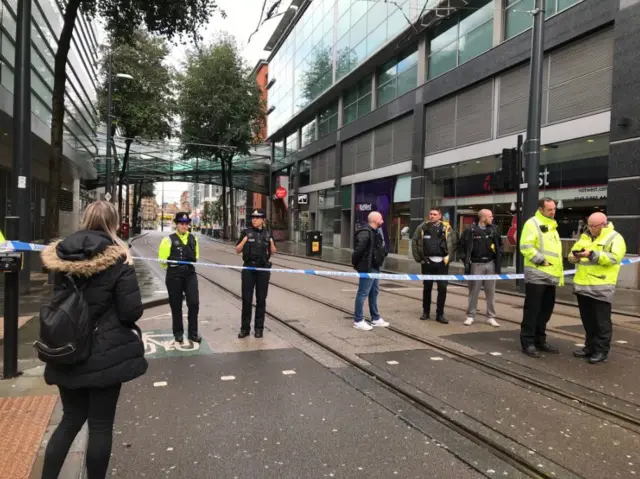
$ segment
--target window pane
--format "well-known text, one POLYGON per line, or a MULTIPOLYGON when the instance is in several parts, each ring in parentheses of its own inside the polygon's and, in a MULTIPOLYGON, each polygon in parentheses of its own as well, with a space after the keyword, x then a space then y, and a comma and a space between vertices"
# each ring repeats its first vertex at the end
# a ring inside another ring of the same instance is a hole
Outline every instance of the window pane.
POLYGON ((430 56, 428 63, 428 78, 431 79, 436 77, 456 67, 457 65, 457 42, 454 42, 446 48, 430 56))
POLYGON ((360 117, 370 112, 371 110, 371 94, 367 94, 367 95, 360 99, 357 104, 357 116, 360 117))
POLYGON ((491 48, 493 43, 493 21, 488 21, 488 22, 476 29, 470 32, 464 37, 460 37, 459 50, 459 63, 463 63, 483 53, 491 48))
POLYGON ((402 73, 408 70, 417 64, 417 51, 407 56, 398 63, 398 69, 397 67, 398 74, 402 73))
POLYGON ((437 37, 431 40, 430 45, 430 52, 435 53, 446 47, 456 40, 458 36, 458 26, 457 24, 437 37))
POLYGON ((534 6, 534 0, 523 0, 508 7, 506 14, 506 18, 505 39, 508 39, 532 27, 532 16, 527 12, 533 10, 534 6))
POLYGON ((344 123, 345 125, 353 121, 358 117, 357 115, 357 111, 358 107, 356 103, 344 109, 344 123))
POLYGON ((378 88, 377 94, 378 106, 379 106, 390 101, 396 97, 396 83, 395 79, 378 88))
POLYGON ((397 96, 400 96, 408 92, 417 87, 417 66, 415 66, 409 70, 398 76, 397 81, 397 96))
POLYGON ((386 25, 383 21, 367 38, 367 49, 368 55, 372 54, 379 48, 383 45, 386 39, 386 25))
POLYGON ((469 32, 477 28, 487 22, 493 18, 493 2, 490 2, 476 12, 464 19, 460 23, 460 29, 459 36, 461 37, 465 35, 469 32))
POLYGON ((382 84, 387 82, 393 78, 397 75, 397 64, 394 59, 381 67, 379 76, 378 77, 378 84, 382 84))

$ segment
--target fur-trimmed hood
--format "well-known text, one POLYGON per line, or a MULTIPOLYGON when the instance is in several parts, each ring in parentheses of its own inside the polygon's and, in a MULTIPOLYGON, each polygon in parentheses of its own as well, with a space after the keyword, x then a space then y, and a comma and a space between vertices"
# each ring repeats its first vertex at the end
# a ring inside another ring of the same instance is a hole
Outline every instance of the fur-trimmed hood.
POLYGON ((109 235, 101 231, 82 230, 75 233, 63 240, 51 243, 42 251, 41 256, 43 264, 48 270, 87 277, 94 275, 111 267, 120 261, 130 264, 134 264, 127 247, 113 242, 109 235))

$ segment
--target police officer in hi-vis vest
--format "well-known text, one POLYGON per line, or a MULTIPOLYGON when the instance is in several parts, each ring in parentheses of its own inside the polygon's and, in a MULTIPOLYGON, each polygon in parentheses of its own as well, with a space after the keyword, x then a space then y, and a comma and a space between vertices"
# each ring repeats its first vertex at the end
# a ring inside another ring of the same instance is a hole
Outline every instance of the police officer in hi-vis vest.
MULTIPOLYGON (((270 257, 277 252, 271 232, 264 227, 265 210, 255 209, 251 216, 252 227, 244 230, 236 245, 236 254, 243 254, 244 267, 271 268, 270 257)), ((243 338, 249 336, 251 327, 252 304, 254 288, 255 287, 256 305, 254 329, 256 338, 262 338, 264 326, 267 292, 271 273, 267 271, 258 271, 247 269, 242 269, 242 315, 241 330, 238 337, 243 338)))
MULTIPOLYGON (((183 314, 182 309, 183 295, 186 296, 188 311, 188 340, 201 343, 201 337, 198 333, 198 324, 199 300, 198 283, 194 264, 163 263, 163 267, 167 269, 166 282, 173 321, 173 333, 176 341, 182 343, 184 339, 183 314)), ((199 258, 199 244, 197 238, 189 232, 189 228, 191 220, 187 212, 180 212, 175 215, 176 233, 164 238, 159 246, 158 259, 163 260, 178 261, 190 263, 195 263, 199 258)))

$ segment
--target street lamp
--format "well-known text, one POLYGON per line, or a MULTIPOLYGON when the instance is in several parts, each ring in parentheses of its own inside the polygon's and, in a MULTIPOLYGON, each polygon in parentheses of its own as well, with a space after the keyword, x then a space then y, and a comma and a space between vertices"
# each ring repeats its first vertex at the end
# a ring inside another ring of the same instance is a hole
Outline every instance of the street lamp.
POLYGON ((105 182, 105 194, 104 199, 108 201, 112 201, 113 197, 111 190, 111 165, 112 131, 111 119, 112 101, 112 89, 113 77, 117 78, 130 80, 134 79, 130 74, 118 73, 114 76, 112 72, 113 62, 112 54, 110 52, 108 82, 108 100, 107 123, 107 138, 105 182))

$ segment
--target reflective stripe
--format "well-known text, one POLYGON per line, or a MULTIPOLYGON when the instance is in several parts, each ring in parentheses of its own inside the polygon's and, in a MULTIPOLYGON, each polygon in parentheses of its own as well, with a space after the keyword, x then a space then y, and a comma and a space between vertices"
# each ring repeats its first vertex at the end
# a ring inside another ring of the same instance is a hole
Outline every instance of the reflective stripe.
POLYGON ((520 246, 521 249, 529 249, 534 248, 534 246, 529 244, 525 244, 520 246))
POLYGON ((610 261, 613 264, 611 265, 615 265, 618 264, 618 260, 612 253, 606 252, 601 253, 606 256, 610 261))
POLYGON ((525 267, 524 274, 526 283, 535 284, 540 284, 557 286, 560 282, 560 278, 551 275, 537 268, 529 267, 525 267))
POLYGON ((538 219, 534 215, 533 219, 536 226, 537 227, 539 243, 539 250, 543 255, 548 256, 555 258, 557 258, 560 256, 556 253, 545 250, 544 246, 544 242, 543 233, 541 229, 541 225, 538 219))
POLYGON ((615 285, 580 285, 574 283, 574 292, 581 295, 590 297, 601 301, 608 302, 612 302, 615 291, 615 285))
POLYGON ((603 249, 606 249, 613 241, 619 234, 617 231, 613 231, 607 239, 603 245, 603 249))

